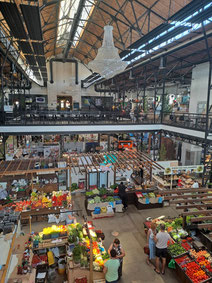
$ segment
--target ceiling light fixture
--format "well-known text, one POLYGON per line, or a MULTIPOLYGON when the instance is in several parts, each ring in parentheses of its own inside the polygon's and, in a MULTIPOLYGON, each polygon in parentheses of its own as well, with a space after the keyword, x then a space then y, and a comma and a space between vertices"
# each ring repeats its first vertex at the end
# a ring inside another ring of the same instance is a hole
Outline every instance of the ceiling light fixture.
POLYGON ((104 35, 102 47, 99 48, 98 51, 96 58, 92 61, 88 63, 88 67, 94 72, 95 72, 99 73, 102 77, 108 79, 113 77, 117 74, 123 71, 124 71, 128 64, 127 62, 122 61, 120 57, 119 58, 118 49, 114 46, 113 37, 113 27, 107 24, 104 28, 104 35))

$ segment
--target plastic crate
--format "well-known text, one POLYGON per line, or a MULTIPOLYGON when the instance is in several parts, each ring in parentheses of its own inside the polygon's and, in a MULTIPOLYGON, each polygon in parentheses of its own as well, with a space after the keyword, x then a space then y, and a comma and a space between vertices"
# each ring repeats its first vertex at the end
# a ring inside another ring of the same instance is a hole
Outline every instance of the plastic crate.
POLYGON ((51 236, 52 239, 59 238, 60 234, 61 233, 52 233, 51 236))

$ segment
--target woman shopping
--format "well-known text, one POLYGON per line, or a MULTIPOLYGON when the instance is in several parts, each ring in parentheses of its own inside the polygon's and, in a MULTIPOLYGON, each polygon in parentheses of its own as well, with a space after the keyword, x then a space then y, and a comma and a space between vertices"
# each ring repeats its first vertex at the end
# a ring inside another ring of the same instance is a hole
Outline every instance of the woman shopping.
POLYGON ((156 248, 155 244, 154 237, 156 234, 156 228, 157 226, 155 222, 151 222, 151 224, 150 228, 147 233, 147 244, 149 248, 149 255, 147 259, 147 264, 150 265, 152 260, 155 259, 155 254, 156 248))

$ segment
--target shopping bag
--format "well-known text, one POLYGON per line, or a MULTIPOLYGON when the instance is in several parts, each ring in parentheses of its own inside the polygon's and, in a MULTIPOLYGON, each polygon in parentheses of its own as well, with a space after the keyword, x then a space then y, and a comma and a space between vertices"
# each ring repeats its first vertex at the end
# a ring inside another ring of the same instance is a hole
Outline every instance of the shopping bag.
POLYGON ((144 253, 148 255, 149 255, 150 251, 149 250, 149 246, 147 245, 145 246, 144 247, 144 253))
POLYGON ((168 265, 169 268, 175 269, 176 268, 175 265, 175 260, 173 259, 171 259, 168 265))

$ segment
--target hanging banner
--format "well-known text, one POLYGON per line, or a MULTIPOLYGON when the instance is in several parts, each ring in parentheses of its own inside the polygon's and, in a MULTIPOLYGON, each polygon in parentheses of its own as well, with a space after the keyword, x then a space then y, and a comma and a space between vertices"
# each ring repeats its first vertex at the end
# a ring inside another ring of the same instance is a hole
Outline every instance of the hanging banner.
POLYGON ((101 165, 100 163, 100 168, 102 172, 105 172, 113 170, 112 169, 112 164, 110 163, 106 164, 102 163, 101 165))
POLYGON ((204 167, 204 165, 193 165, 191 166, 183 166, 169 167, 165 168, 164 173, 164 175, 181 174, 185 173, 189 174, 196 173, 203 173, 204 167))

